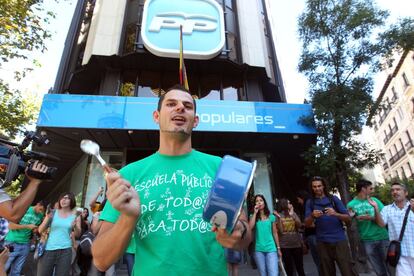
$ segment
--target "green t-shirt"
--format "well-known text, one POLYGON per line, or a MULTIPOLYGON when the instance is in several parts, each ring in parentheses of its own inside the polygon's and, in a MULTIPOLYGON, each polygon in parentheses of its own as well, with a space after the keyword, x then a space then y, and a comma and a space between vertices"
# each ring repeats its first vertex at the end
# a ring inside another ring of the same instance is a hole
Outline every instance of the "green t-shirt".
MULTIPOLYGON (((6 236, 5 240, 11 242, 22 244, 24 244, 29 243, 29 242, 31 235, 32 230, 30 229, 17 229, 15 230, 9 230, 8 234, 6 236)), ((39 226, 42 221, 43 217, 43 213, 36 213, 33 207, 31 205, 27 211, 18 224, 23 225, 33 224, 39 226)))
POLYGON ((270 214, 267 220, 259 220, 256 222, 255 229, 256 244, 255 251, 264 252, 274 252, 278 249, 276 249, 276 245, 273 237, 272 226, 273 223, 276 222, 276 217, 272 214, 270 214))
MULTIPOLYGON (((144 275, 227 275, 226 262, 223 247, 216 241, 215 233, 211 232, 211 225, 202 219, 202 213, 204 205, 214 181, 215 174, 221 162, 221 158, 193 150, 188 154, 177 156, 168 156, 157 153, 123 168, 120 172, 123 177, 128 180, 138 193, 140 197, 142 213, 138 220, 135 228, 134 237, 136 245, 135 262, 133 276, 144 275)), ((107 203, 99 219, 115 223, 120 213, 107 203)))
POLYGON ((127 253, 131 254, 135 254, 136 248, 134 239, 134 235, 133 233, 130 241, 125 251, 127 253))
MULTIPOLYGON (((388 233, 386 229, 377 225, 374 220, 357 220, 357 225, 361 240, 365 241, 369 241, 388 240, 388 233)), ((355 216, 368 215, 375 218, 375 211, 373 206, 371 206, 367 200, 361 200, 356 197, 347 204, 347 208, 351 209, 355 212, 355 216)), ((384 206, 377 198, 371 196, 371 199, 375 201, 378 205, 380 212, 384 206)))

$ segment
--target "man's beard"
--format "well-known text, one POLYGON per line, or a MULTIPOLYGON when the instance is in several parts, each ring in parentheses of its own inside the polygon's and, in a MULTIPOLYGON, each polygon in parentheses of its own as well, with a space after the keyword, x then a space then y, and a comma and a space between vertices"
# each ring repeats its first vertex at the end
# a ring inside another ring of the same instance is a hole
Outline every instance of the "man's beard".
POLYGON ((161 129, 160 131, 168 134, 184 138, 187 138, 191 136, 191 129, 190 131, 183 129, 179 129, 178 131, 176 130, 163 130, 161 129))

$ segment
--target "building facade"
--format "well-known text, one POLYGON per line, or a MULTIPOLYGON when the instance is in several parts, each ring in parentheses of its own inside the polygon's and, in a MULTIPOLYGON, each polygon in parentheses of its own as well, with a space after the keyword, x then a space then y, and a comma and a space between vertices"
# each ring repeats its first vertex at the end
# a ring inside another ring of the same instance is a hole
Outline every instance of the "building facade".
POLYGON ((414 51, 402 53, 395 61, 393 66, 387 71, 388 76, 383 86, 375 105, 378 110, 372 121, 377 145, 383 152, 381 168, 382 167, 384 178, 388 180, 395 179, 403 180, 409 178, 414 178, 414 51))
POLYGON ((300 119, 305 116, 312 116, 311 106, 303 104, 287 104, 264 0, 184 0, 180 1, 158 0, 78 0, 53 91, 46 95, 43 101, 37 126, 39 130, 46 131, 52 142, 48 148, 42 149, 60 157, 58 176, 37 196, 51 198, 61 191, 70 190, 76 193, 82 204, 86 204, 100 186, 105 185, 102 173, 96 160, 82 153, 78 145, 83 138, 96 141, 101 147, 103 158, 115 169, 153 153, 158 147, 158 134, 157 127, 152 120, 152 111, 156 109, 157 99, 162 92, 178 82, 178 64, 179 30, 182 25, 185 62, 191 93, 197 97, 197 112, 200 118, 200 124, 193 134, 193 147, 206 152, 222 156, 228 154, 247 160, 255 160, 259 163, 251 193, 263 193, 272 206, 273 198, 283 195, 293 198, 297 189, 305 188, 304 165, 301 154, 316 141, 315 128, 300 124, 300 119))

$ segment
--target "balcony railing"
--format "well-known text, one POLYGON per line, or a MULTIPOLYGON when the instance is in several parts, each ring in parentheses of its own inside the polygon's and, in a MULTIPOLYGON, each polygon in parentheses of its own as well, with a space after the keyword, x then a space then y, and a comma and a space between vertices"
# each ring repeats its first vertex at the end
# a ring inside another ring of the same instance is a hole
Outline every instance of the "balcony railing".
POLYGON ((406 152, 404 148, 401 148, 396 154, 389 159, 389 162, 391 166, 394 164, 404 156, 406 152))
POLYGON ((380 114, 379 121, 379 125, 380 125, 384 122, 391 110, 391 108, 389 105, 385 110, 384 108, 384 112, 381 116, 380 114))
POLYGON ((409 141, 405 143, 405 147, 407 151, 413 148, 414 146, 414 144, 412 140, 409 140, 409 141))
POLYGON ((396 124, 385 137, 384 140, 384 145, 386 145, 393 136, 398 130, 398 128, 396 124))

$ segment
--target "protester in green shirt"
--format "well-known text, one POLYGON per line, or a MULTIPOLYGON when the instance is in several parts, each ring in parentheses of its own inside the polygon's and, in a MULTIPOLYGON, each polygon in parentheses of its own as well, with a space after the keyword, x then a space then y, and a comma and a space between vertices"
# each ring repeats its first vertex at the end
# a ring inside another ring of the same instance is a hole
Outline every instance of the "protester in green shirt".
POLYGON ((153 119, 159 126, 159 148, 157 152, 146 158, 128 165, 119 171, 108 174, 107 179, 108 188, 107 195, 108 201, 100 217, 103 222, 92 249, 94 262, 98 269, 104 271, 121 257, 127 246, 133 232, 136 248, 133 276, 146 275, 226 275, 227 273, 223 247, 238 249, 247 247, 250 242, 251 233, 247 226, 246 214, 241 215, 231 235, 224 229, 219 229, 202 220, 202 213, 204 205, 213 183, 221 158, 203 153, 192 149, 191 137, 192 129, 197 126, 199 119, 196 113, 196 102, 185 88, 176 86, 170 89, 160 97, 157 110, 153 112, 153 119))
POLYGON ((255 237, 254 235, 255 242, 254 257, 261 276, 275 276, 279 275, 278 266, 278 259, 282 256, 276 223, 276 217, 272 214, 271 214, 266 201, 263 195, 257 194, 254 198, 254 202, 255 204, 253 213, 249 220, 249 227, 255 230, 255 237))
POLYGON ((18 224, 13 223, 9 221, 9 231, 5 239, 6 245, 13 246, 14 250, 10 253, 9 258, 7 262, 5 267, 6 271, 10 269, 9 276, 20 276, 23 266, 30 251, 30 239, 33 231, 35 231, 42 221, 43 219, 45 209, 45 205, 43 201, 40 201, 34 206, 29 207, 29 208, 18 224))
POLYGON ((371 196, 373 191, 372 182, 362 179, 357 182, 356 186, 357 196, 346 205, 350 212, 355 218, 357 222, 358 231, 369 260, 370 261, 375 272, 379 276, 388 276, 389 274, 388 268, 385 261, 386 257, 387 248, 389 244, 389 239, 387 230, 377 224, 375 218, 377 213, 381 211, 384 206, 377 198, 371 196), (378 207, 376 211, 371 202, 374 201, 378 207))

